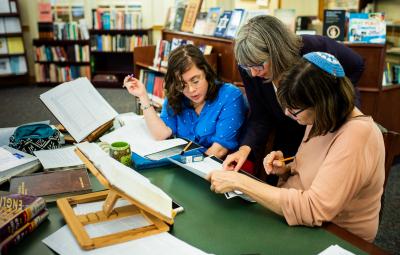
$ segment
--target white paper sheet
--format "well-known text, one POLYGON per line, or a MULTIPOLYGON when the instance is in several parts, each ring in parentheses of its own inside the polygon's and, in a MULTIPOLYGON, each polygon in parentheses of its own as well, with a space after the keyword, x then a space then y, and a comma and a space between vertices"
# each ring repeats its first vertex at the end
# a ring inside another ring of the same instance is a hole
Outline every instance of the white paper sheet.
POLYGON ((214 160, 210 157, 206 157, 203 161, 198 162, 194 162, 185 164, 170 158, 169 160, 174 163, 184 168, 201 177, 205 179, 208 174, 209 173, 214 170, 219 170, 223 169, 222 164, 214 160))
POLYGON ((13 168, 27 163, 36 160, 36 157, 30 155, 24 154, 26 153, 13 152, 11 147, 6 146, 2 146, 4 147, 0 147, 0 172, 2 172, 13 168))
POLYGON ((87 78, 79 78, 73 81, 66 82, 40 95, 40 98, 54 115, 64 126, 75 140, 79 143, 81 141, 97 128, 116 117, 118 114, 99 93, 93 86, 87 78))
POLYGON ((61 149, 45 150, 35 151, 34 153, 38 158, 41 163, 42 164, 44 169, 58 168, 67 167, 79 166, 84 165, 84 164, 76 154, 74 151, 76 147, 74 146, 69 146, 71 147, 59 148, 61 149))
POLYGON ((338 245, 331 245, 326 249, 318 254, 319 255, 354 255, 354 253, 348 251, 338 245))
POLYGON ((160 141, 156 141, 151 135, 147 127, 144 119, 138 119, 129 122, 129 124, 122 127, 101 137, 100 140, 106 142, 110 144, 117 141, 124 141, 129 143, 132 151, 143 157, 146 155, 154 153, 187 143, 188 142, 180 138, 174 139, 169 139, 160 141))
MULTIPOLYGON (((77 215, 81 215, 95 212, 103 210, 102 209, 102 207, 104 203, 104 201, 97 201, 99 202, 94 202, 77 204, 74 208, 73 206, 74 213, 77 215)), ((118 199, 114 207, 116 208, 119 207, 130 205, 129 201, 128 201, 124 199, 118 199)))
POLYGON ((182 255, 202 255, 207 254, 202 251, 182 241, 168 233, 164 233, 153 235, 135 240, 87 251, 81 249, 79 245, 69 229, 66 225, 41 241, 46 244, 46 245, 59 254, 64 255, 68 255, 72 254, 77 255, 107 255, 111 254, 126 255, 138 254, 153 255, 163 255, 167 254, 182 255))

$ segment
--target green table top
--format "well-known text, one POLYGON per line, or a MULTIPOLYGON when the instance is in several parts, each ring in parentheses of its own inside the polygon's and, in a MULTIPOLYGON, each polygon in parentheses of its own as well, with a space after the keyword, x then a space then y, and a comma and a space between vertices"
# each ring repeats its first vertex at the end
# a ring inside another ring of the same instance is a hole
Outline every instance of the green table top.
MULTIPOLYGON (((317 254, 331 245, 336 244, 356 254, 367 254, 356 247, 322 228, 312 228, 299 226, 295 227, 289 227, 283 217, 277 215, 255 203, 250 203, 238 198, 227 200, 224 195, 211 192, 207 181, 181 168, 175 166, 143 170, 140 172, 150 179, 152 183, 160 187, 176 201, 184 207, 184 212, 177 215, 171 233, 180 239, 206 252, 220 255, 227 254, 317 254)), ((64 225, 65 223, 55 203, 50 203, 48 207, 50 212, 49 220, 40 225, 37 229, 23 240, 11 253, 15 254, 54 254, 51 250, 40 241, 64 225)), ((92 175, 92 186, 95 191, 103 188, 92 175)))

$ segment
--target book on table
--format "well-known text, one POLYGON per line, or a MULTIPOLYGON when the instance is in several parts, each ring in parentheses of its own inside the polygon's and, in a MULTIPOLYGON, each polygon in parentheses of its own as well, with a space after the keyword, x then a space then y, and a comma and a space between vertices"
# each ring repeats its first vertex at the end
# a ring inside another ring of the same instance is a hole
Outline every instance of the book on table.
POLYGON ((88 79, 84 77, 85 78, 79 78, 72 81, 63 83, 40 95, 40 99, 60 122, 77 142, 84 140, 92 141, 96 139, 111 127, 112 121, 118 114, 112 107, 100 94, 93 86, 88 79))
POLYGON ((10 147, 6 145, 0 146, 0 184, 10 179, 12 176, 32 173, 41 168, 41 165, 37 157, 31 155, 26 153, 10 147))
POLYGON ((45 209, 46 205, 44 198, 38 197, 18 194, 0 195, 0 243, 2 242, 15 233, 16 231, 29 222, 44 209, 45 209))
POLYGON ((17 176, 10 179, 10 193, 17 193, 26 195, 41 196, 48 202, 54 202, 57 198, 87 193, 92 191, 91 184, 86 168, 84 167, 80 169, 64 170, 43 172, 24 176, 17 176))

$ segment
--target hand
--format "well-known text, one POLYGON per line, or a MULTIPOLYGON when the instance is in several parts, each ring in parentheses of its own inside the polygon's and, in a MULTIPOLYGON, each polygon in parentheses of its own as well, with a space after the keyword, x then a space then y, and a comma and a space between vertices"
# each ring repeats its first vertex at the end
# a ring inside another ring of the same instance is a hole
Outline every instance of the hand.
POLYGON ((148 95, 147 94, 146 88, 142 82, 141 82, 137 79, 129 75, 124 78, 124 82, 123 87, 126 87, 129 93, 135 96, 140 98, 140 99, 148 95))
POLYGON ((241 183, 242 183, 242 179, 243 175, 239 173, 232 171, 218 170, 216 170, 211 172, 207 175, 206 179, 210 181, 211 183, 210 189, 216 193, 224 193, 229 192, 235 190, 237 190, 241 183))
POLYGON ((226 170, 231 170, 238 171, 242 166, 250 153, 251 149, 249 146, 241 146, 237 152, 230 154, 227 156, 223 163, 223 169, 226 170))
POLYGON ((284 159, 283 154, 281 151, 272 151, 264 158, 263 163, 264 168, 267 174, 272 174, 281 175, 285 173, 289 170, 286 166, 284 162, 280 161, 284 159))

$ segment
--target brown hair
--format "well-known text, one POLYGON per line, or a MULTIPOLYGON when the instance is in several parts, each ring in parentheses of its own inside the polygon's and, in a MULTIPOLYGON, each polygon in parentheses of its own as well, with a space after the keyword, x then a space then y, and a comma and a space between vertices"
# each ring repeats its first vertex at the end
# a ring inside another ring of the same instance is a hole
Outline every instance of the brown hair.
POLYGON ((284 74, 279 84, 277 95, 279 102, 283 108, 300 109, 312 108, 315 113, 315 119, 311 130, 306 140, 307 141, 313 137, 336 131, 344 124, 354 108, 354 90, 350 80, 346 77, 340 78, 334 76, 322 70, 304 59, 300 59, 297 63, 284 74))
POLYGON ((218 93, 221 84, 218 80, 217 75, 208 63, 203 54, 198 47, 190 44, 187 44, 174 49, 171 53, 168 60, 168 69, 165 78, 166 97, 167 97, 169 106, 173 109, 175 114, 180 114, 185 104, 185 97, 181 91, 179 91, 179 87, 183 85, 182 75, 190 69, 194 65, 204 72, 206 81, 208 82, 208 88, 205 100, 214 100, 218 93))

